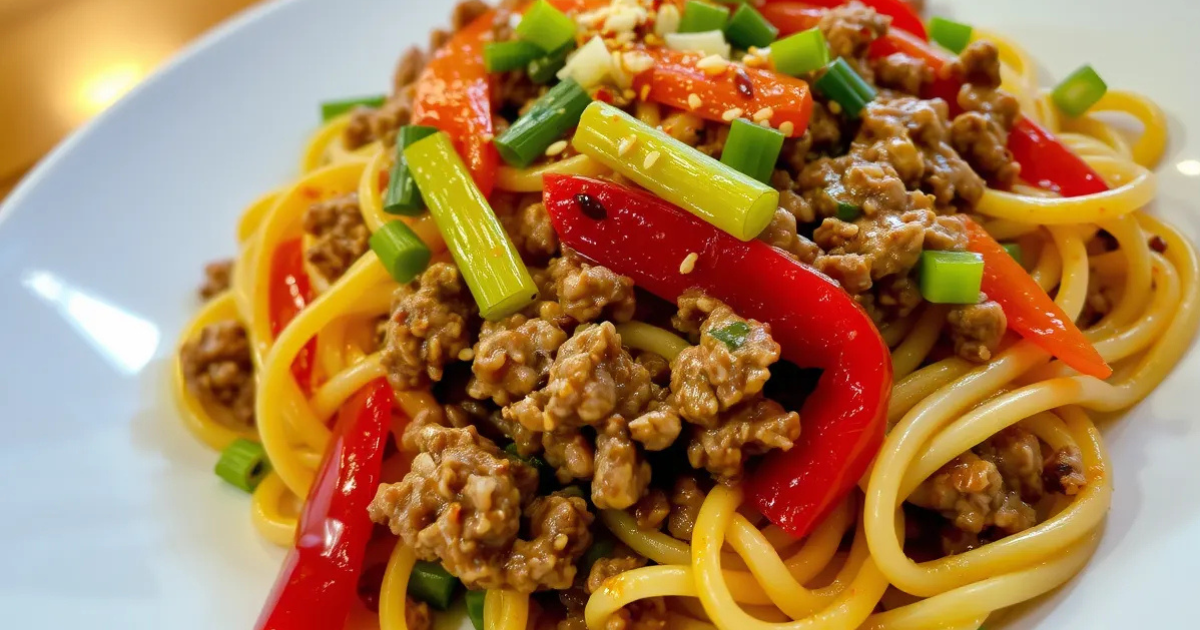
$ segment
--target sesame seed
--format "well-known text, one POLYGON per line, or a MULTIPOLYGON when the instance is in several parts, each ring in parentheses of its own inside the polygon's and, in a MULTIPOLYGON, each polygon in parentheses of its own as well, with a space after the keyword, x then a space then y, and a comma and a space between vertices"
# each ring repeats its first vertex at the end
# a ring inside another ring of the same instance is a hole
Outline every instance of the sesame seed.
POLYGON ((644 101, 647 100, 650 92, 650 84, 646 84, 641 87, 639 98, 644 101))
POLYGON ((794 131, 794 124, 790 121, 786 121, 780 124, 778 128, 780 132, 789 137, 793 135, 794 131))
POLYGON ((459 352, 457 356, 459 360, 464 361, 471 361, 474 357, 474 352, 472 348, 464 348, 459 352))
POLYGON ((753 121, 760 122, 771 119, 775 113, 771 107, 764 107, 753 114, 753 121))
POLYGON ((699 108, 703 105, 703 102, 699 96, 693 93, 688 96, 687 102, 690 109, 695 110, 699 108))
POLYGON ((727 122, 731 122, 736 119, 743 115, 743 111, 741 108, 732 108, 725 111, 722 115, 722 119, 727 122))
POLYGON ((635 92, 631 89, 627 89, 622 92, 622 96, 628 100, 633 100, 636 96, 635 92))
POLYGON ((679 272, 684 275, 689 274, 694 271, 696 263, 698 259, 698 254, 694 252, 690 252, 684 259, 680 265, 679 272))
POLYGON ((637 141, 637 136, 631 135, 619 141, 618 148, 618 153, 620 156, 624 156, 630 152, 634 147, 637 141))
POLYGON ((830 101, 828 105, 829 111, 834 114, 840 114, 843 110, 842 106, 838 102, 834 101, 830 101))
POLYGON ((644 161, 643 166, 647 170, 653 167, 660 157, 660 152, 656 150, 650 152, 646 157, 644 161))
POLYGON ((701 70, 707 74, 712 76, 719 75, 727 70, 729 63, 725 59, 718 55, 713 54, 705 57, 696 63, 696 68, 701 70))
POLYGON ((556 156, 564 152, 568 145, 567 140, 560 140, 551 144, 545 151, 545 155, 550 156, 556 156))

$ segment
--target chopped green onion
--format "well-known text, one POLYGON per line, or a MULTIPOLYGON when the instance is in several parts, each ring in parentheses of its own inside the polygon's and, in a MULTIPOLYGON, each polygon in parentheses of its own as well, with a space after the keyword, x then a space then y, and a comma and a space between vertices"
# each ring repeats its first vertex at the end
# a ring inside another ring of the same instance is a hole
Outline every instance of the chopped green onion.
POLYGON ((548 466, 544 460, 536 456, 525 456, 521 454, 515 442, 509 444, 504 448, 504 452, 511 457, 520 461, 525 464, 540 470, 548 466))
POLYGON ((742 346, 751 330, 748 324, 740 321, 736 321, 724 327, 709 331, 709 335, 717 339, 726 345, 730 351, 734 351, 742 346))
POLYGON ((543 156, 548 147, 577 125, 584 110, 591 102, 589 94, 574 80, 566 79, 553 87, 535 102, 533 106, 494 141, 502 158, 512 166, 525 167, 543 156))
POLYGON ((978 303, 984 267, 984 262, 982 256, 973 252, 927 251, 922 252, 919 267, 919 285, 922 296, 930 303, 945 304, 973 304, 978 303))
POLYGON ((484 630, 484 614, 486 591, 482 590, 467 590, 465 597, 466 607, 468 616, 475 630, 484 630))
POLYGON ((1084 65, 1076 70, 1053 89, 1052 98, 1057 107, 1064 113, 1072 117, 1077 117, 1083 114, 1100 100, 1107 93, 1107 84, 1090 65, 1084 65))
POLYGON ((459 580, 447 572, 441 564, 437 562, 417 561, 414 565, 408 583, 407 594, 417 600, 425 602, 435 609, 444 611, 449 607, 459 584, 459 580))
POLYGON ((475 184, 449 138, 442 132, 410 145, 404 152, 413 176, 444 240, 479 307, 481 316, 489 320, 499 319, 521 310, 536 298, 538 290, 529 272, 483 194, 475 184))
POLYGON ((325 102, 321 104, 321 110, 322 120, 326 122, 350 111, 360 106, 373 108, 377 108, 384 104, 386 97, 385 95, 373 95, 325 102))
POLYGON ((1018 243, 1006 243, 1002 245, 1003 249, 1013 258, 1019 263, 1023 265, 1023 251, 1021 245, 1018 243))
POLYGON ((398 283, 406 283, 412 280, 426 268, 431 257, 430 250, 404 221, 394 220, 385 223, 370 236, 369 243, 371 250, 375 252, 383 266, 398 283))
POLYGON ((827 97, 837 102, 848 115, 853 118, 857 117, 866 104, 874 100, 876 96, 874 88, 867 83, 848 65, 844 59, 839 57, 827 66, 825 74, 815 82, 815 87, 827 97))
POLYGON ((782 133, 774 129, 760 126, 742 118, 733 120, 728 137, 721 155, 721 162, 764 183, 769 182, 782 149, 785 137, 782 133))
POLYGON ((775 40, 779 33, 778 29, 768 21, 756 10, 748 4, 741 4, 733 14, 725 28, 726 37, 730 43, 740 48, 748 49, 752 46, 759 48, 769 46, 775 40))
POLYGON ((227 482, 249 493, 253 491, 269 472, 270 468, 263 446, 259 443, 240 438, 234 441, 222 452, 214 470, 215 474, 227 482))
POLYGON ((729 18, 730 13, 728 8, 718 6, 698 0, 689 0, 685 5, 678 31, 678 33, 697 33, 724 29, 729 18))
POLYGON ((718 55, 728 60, 731 56, 732 52, 731 46, 726 42, 723 31, 715 30, 698 33, 669 33, 664 37, 668 49, 686 52, 696 52, 708 55, 718 55))
POLYGON ((587 106, 572 141, 575 149, 614 170, 667 201, 681 207, 702 219, 744 241, 752 240, 769 224, 778 206, 779 191, 750 177, 634 118, 616 107, 597 101, 587 106))
POLYGON ((587 577, 590 572, 593 565, 599 560, 607 557, 611 555, 615 548, 614 541, 608 537, 601 537, 597 536, 593 543, 587 550, 580 559, 579 564, 580 575, 587 577))
POLYGON ((577 28, 575 21, 551 5, 545 0, 539 0, 527 10, 515 29, 518 38, 536 45, 545 52, 556 51, 574 40, 577 28))
POLYGON ((858 219, 861 214, 861 208, 856 204, 845 202, 837 202, 836 218, 843 221, 850 222, 858 219))
POLYGON ((770 48, 771 57, 776 71, 792 76, 802 76, 826 66, 830 59, 830 53, 822 31, 818 28, 814 27, 773 43, 770 48))
POLYGON ((395 214, 412 216, 420 214, 424 209, 424 204, 419 191, 413 181, 403 153, 404 149, 408 146, 437 132, 437 128, 415 125, 402 126, 397 133, 394 159, 383 203, 385 212, 395 214))
POLYGON ((546 54, 537 46, 528 42, 517 40, 501 42, 493 42, 486 45, 484 49, 484 60, 487 71, 493 73, 506 72, 520 69, 525 67, 534 60, 546 54))
POLYGON ((929 35, 931 39, 957 55, 962 52, 970 42, 973 30, 971 26, 940 17, 933 17, 930 22, 929 35))
POLYGON ((530 61, 527 67, 527 73, 531 81, 538 85, 545 85, 554 79, 559 71, 565 66, 568 56, 576 49, 574 41, 556 51, 545 54, 530 61))
POLYGON ((574 79, 581 87, 590 88, 602 82, 613 73, 614 68, 613 57, 601 37, 597 35, 587 42, 579 50, 569 57, 564 65, 556 74, 559 80, 574 79))

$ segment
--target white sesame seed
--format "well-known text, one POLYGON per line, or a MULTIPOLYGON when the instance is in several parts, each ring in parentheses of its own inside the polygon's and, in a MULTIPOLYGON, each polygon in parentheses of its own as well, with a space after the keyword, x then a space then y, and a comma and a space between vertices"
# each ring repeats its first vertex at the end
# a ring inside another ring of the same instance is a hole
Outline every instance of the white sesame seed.
POLYGON ((779 125, 779 131, 785 135, 789 137, 793 135, 794 131, 794 124, 790 121, 786 121, 779 125))
POLYGON ((774 116, 774 110, 770 107, 764 107, 753 114, 753 120, 756 122, 761 122, 765 120, 768 120, 774 116))
POLYGON ((457 356, 459 360, 464 361, 468 361, 472 360, 474 356, 474 352, 472 348, 464 348, 459 352, 457 356))
POLYGON ((637 136, 631 135, 624 138, 618 143, 618 153, 620 156, 624 156, 632 150, 637 142, 637 136))
POLYGON ((684 275, 690 274, 695 269, 695 265, 698 259, 698 254, 694 252, 690 252, 684 259, 680 265, 679 272, 684 275))
POLYGON ((690 109, 695 110, 699 108, 703 105, 703 102, 699 96, 693 93, 688 96, 687 102, 690 109))
POLYGON ((560 140, 551 144, 545 151, 545 156, 555 156, 564 152, 568 145, 567 140, 560 140))
POLYGON ((828 107, 829 111, 834 114, 840 114, 843 110, 842 106, 838 102, 834 101, 830 101, 828 107))
POLYGON ((741 108, 732 108, 725 111, 722 115, 722 119, 727 122, 731 122, 737 118, 741 117, 744 112, 741 108))
POLYGON ((660 157, 661 155, 659 151, 655 150, 650 152, 646 157, 644 161, 643 166, 647 170, 653 167, 660 157))
POLYGON ((707 74, 714 76, 725 72, 730 63, 719 55, 714 54, 703 58, 696 63, 696 68, 701 70, 707 74))

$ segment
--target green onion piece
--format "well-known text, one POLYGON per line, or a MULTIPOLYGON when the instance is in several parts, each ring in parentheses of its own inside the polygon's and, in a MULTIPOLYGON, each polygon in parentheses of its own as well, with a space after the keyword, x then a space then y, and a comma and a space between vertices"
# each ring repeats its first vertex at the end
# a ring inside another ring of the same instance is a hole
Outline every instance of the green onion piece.
POLYGON ((1019 263, 1023 265, 1023 251, 1021 245, 1018 243, 1006 243, 1002 245, 1003 249, 1013 258, 1019 263))
POLYGON ((687 52, 695 52, 707 55, 717 55, 726 59, 731 59, 732 48, 726 41, 722 30, 712 30, 698 33, 668 33, 664 38, 667 48, 687 52))
POLYGON ((519 311, 534 300, 538 293, 535 283, 508 236, 449 139, 444 133, 437 133, 410 146, 404 152, 413 176, 442 236, 485 319, 495 320, 519 311))
POLYGON ((413 567, 408 583, 407 594, 417 600, 425 602, 435 609, 444 611, 449 607, 459 584, 459 580, 447 572, 439 562, 417 561, 413 567))
POLYGON ((465 597, 466 607, 468 616, 475 630, 484 630, 484 609, 485 605, 486 591, 482 590, 467 590, 465 597))
POLYGON ((1083 114, 1100 100, 1107 93, 1107 84, 1090 65, 1084 65, 1076 70, 1053 89, 1052 98, 1057 107, 1064 113, 1072 117, 1077 117, 1083 114))
POLYGON ((721 162, 764 183, 769 182, 782 149, 785 137, 782 133, 774 129, 761 126, 740 118, 733 121, 727 140, 721 155, 721 162))
POLYGON ((524 68, 535 59, 543 56, 544 52, 537 46, 526 41, 514 40, 515 41, 495 42, 487 44, 484 49, 484 60, 487 71, 493 73, 506 72, 524 68))
POLYGON ((370 236, 369 243, 371 250, 375 252, 383 266, 398 283, 406 283, 412 280, 426 268, 431 257, 431 251, 403 221, 396 220, 385 223, 370 236))
POLYGON ((930 303, 945 304, 973 304, 978 303, 984 267, 983 256, 972 252, 924 251, 921 255, 919 266, 919 285, 922 296, 930 303))
POLYGON ((853 118, 857 117, 867 103, 873 101, 876 95, 874 88, 867 83, 846 63, 844 59, 839 57, 827 66, 825 74, 815 82, 815 87, 828 97, 838 103, 848 115, 853 118))
POLYGON ((544 85, 554 80, 557 74, 565 65, 568 57, 576 48, 575 43, 571 42, 557 51, 551 52, 530 61, 527 68, 527 73, 532 82, 538 85, 544 85))
POLYGON ((406 161, 403 154, 404 149, 411 144, 427 137, 438 131, 435 127, 408 125, 400 128, 396 136, 395 156, 383 202, 385 213, 414 216, 423 212, 424 204, 419 191, 413 181, 406 161))
POLYGON ((769 224, 778 206, 779 192, 770 186, 752 178, 636 119, 616 107, 600 102, 593 102, 584 112, 572 141, 575 149, 614 170, 667 201, 679 206, 745 242, 753 239, 769 224))
POLYGON ((373 108, 377 108, 384 104, 386 97, 385 95, 373 95, 325 102, 321 104, 321 109, 322 121, 327 122, 360 106, 373 108))
POLYGON ((249 493, 253 491, 269 472, 270 468, 263 446, 259 443, 240 438, 234 441, 222 452, 214 470, 217 476, 229 483, 249 493))
POLYGON ((547 93, 537 100, 530 110, 516 121, 495 140, 495 144, 502 158, 509 164, 519 167, 526 167, 543 155, 548 147, 577 125, 584 110, 592 101, 589 95, 575 80, 567 79, 552 87, 547 93))
POLYGON ((577 27, 574 20, 551 5, 545 0, 539 0, 527 10, 515 29, 518 38, 536 45, 544 52, 556 51, 575 39, 577 27))
POLYGON ((615 548, 614 541, 608 537, 601 537, 597 536, 593 543, 579 560, 579 572, 586 578, 595 562, 612 554, 615 548))
POLYGON ((724 327, 709 331, 709 335, 724 343, 730 351, 736 350, 742 346, 751 330, 748 324, 744 322, 738 321, 730 324, 724 327))
POLYGON ((861 209, 859 206, 852 203, 844 202, 837 202, 836 218, 840 220, 849 222, 857 219, 861 214, 861 209))
POLYGON ((779 34, 779 30, 769 22, 756 10, 749 4, 741 4, 733 14, 725 28, 726 38, 735 46, 746 49, 752 46, 757 47, 765 47, 770 45, 779 34))
POLYGON ((678 31, 680 33, 697 33, 724 29, 729 18, 730 13, 728 8, 718 6, 697 0, 689 0, 685 5, 678 31))
POLYGON ((955 54, 961 53, 970 42, 973 30, 971 26, 940 17, 933 17, 930 22, 929 35, 931 39, 955 54))
POLYGON ((536 456, 525 456, 519 453, 516 443, 510 443, 504 448, 504 452, 511 457, 520 461, 532 467, 539 469, 539 473, 548 467, 545 461, 536 456))
POLYGON ((787 37, 772 44, 770 48, 771 57, 776 71, 792 76, 802 76, 826 66, 830 59, 830 53, 822 31, 815 27, 787 37))

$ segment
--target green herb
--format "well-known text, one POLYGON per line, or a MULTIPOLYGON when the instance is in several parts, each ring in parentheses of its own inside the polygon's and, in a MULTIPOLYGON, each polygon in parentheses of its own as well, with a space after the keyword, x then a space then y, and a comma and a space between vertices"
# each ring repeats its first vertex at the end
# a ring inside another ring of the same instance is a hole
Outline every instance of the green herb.
POLYGON ((970 42, 973 31, 972 26, 940 17, 934 17, 930 22, 929 37, 945 48, 957 54, 961 53, 970 42))
POLYGON ((735 351, 741 347, 745 342, 747 337, 751 331, 750 327, 746 322, 737 321, 720 328, 709 331, 709 335, 724 343, 730 351, 735 351))
POLYGON ((266 476, 270 470, 264 447, 259 443, 239 438, 234 441, 222 452, 214 470, 216 475, 231 484, 249 493, 253 491, 266 476))
POLYGON ((321 104, 321 113, 323 122, 327 122, 360 106, 373 108, 377 108, 383 105, 386 100, 386 95, 373 95, 369 96, 357 97, 339 100, 328 101, 321 104))

